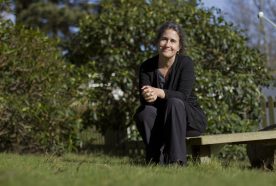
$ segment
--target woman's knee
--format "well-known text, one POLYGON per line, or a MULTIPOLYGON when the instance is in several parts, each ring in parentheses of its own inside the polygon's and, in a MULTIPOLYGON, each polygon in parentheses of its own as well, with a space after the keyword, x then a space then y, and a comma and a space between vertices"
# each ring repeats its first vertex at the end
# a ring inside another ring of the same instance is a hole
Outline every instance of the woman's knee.
POLYGON ((185 104, 184 101, 178 98, 168 98, 166 102, 166 105, 170 107, 174 106, 179 107, 181 107, 185 108, 185 104))
POLYGON ((157 114, 157 110, 154 106, 148 105, 146 105, 138 109, 137 113, 136 111, 136 117, 135 115, 136 122, 141 123, 139 122, 143 122, 147 120, 155 119, 155 118, 157 114))

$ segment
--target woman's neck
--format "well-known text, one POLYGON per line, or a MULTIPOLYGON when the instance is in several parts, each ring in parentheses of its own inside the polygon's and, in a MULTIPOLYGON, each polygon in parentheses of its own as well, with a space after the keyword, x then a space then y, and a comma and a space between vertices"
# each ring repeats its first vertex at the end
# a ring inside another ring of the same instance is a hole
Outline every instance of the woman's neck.
POLYGON ((159 68, 170 68, 173 64, 175 60, 175 57, 177 56, 175 56, 171 58, 164 58, 163 56, 159 55, 159 57, 158 64, 159 68))

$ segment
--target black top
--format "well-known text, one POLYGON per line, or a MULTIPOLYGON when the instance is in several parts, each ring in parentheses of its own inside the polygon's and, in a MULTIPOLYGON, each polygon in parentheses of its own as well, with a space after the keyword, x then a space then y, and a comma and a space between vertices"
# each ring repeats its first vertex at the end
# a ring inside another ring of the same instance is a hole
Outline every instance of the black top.
MULTIPOLYGON (((181 56, 177 55, 175 61, 172 66, 166 84, 167 85, 164 89, 165 95, 165 99, 173 97, 178 98, 191 104, 196 105, 196 97, 193 91, 193 86, 195 82, 194 66, 192 61, 189 57, 185 56, 181 56)), ((158 55, 147 60, 141 65, 140 70, 139 84, 140 92, 141 94, 141 88, 145 85, 149 85, 158 88, 162 88, 161 86, 162 82, 160 82, 160 76, 158 76, 158 55)), ((141 95, 140 97, 142 104, 147 104, 141 95)))
MULTIPOLYGON (((177 55, 173 64, 170 72, 168 77, 166 81, 162 80, 162 75, 158 71, 158 60, 159 56, 157 55, 147 60, 141 64, 140 69, 139 78, 140 100, 142 105, 153 104, 146 102, 141 94, 141 88, 145 85, 150 85, 150 86, 163 89, 165 93, 165 100, 169 98, 177 98, 181 99, 185 103, 187 103, 186 109, 188 117, 188 122, 189 120, 191 126, 197 129, 201 128, 205 128, 206 124, 206 119, 204 114, 197 102, 197 99, 194 93, 193 88, 195 81, 195 77, 193 61, 187 56, 177 55), (194 121, 197 120, 198 122, 194 121)), ((158 105, 159 102, 162 102, 162 99, 158 98, 153 105, 158 105)))

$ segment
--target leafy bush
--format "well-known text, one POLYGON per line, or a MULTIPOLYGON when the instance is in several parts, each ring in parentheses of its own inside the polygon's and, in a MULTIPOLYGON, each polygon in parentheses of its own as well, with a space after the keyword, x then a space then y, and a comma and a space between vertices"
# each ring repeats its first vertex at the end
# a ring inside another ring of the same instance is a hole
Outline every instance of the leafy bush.
POLYGON ((55 42, 50 40, 38 31, 32 30, 28 30, 20 26, 14 26, 11 22, 3 21, 0 25, 0 76, 1 80, 0 85, 0 150, 7 150, 21 152, 52 151, 75 150, 79 144, 78 137, 81 126, 81 116, 83 111, 79 109, 76 105, 80 105, 78 89, 78 80, 75 68, 71 65, 65 63, 61 58, 55 42))
POLYGON ((94 112, 87 112, 87 120, 86 125, 96 125, 104 131, 108 128, 124 128, 134 123, 132 117, 139 103, 137 86, 138 82, 137 74, 139 66, 143 61, 156 53, 155 47, 152 42, 155 38, 156 27, 169 20, 174 21, 182 25, 186 34, 186 53, 194 60, 196 67, 197 80, 195 88, 200 102, 208 117, 208 133, 228 133, 252 130, 252 126, 257 126, 260 111, 259 106, 260 95, 259 86, 266 83, 268 79, 264 58, 257 50, 250 48, 246 45, 246 38, 233 25, 226 22, 220 14, 213 9, 204 10, 186 3, 173 3, 169 1, 149 1, 119 0, 117 1, 102 1, 100 8, 100 13, 96 16, 89 15, 82 19, 80 26, 80 32, 76 39, 78 45, 73 44, 70 58, 73 63, 85 65, 89 62, 93 62, 91 70, 99 75, 92 80, 99 87, 93 88, 97 94, 97 99, 91 99, 95 106, 94 112), (114 96, 114 91, 120 95, 114 96))

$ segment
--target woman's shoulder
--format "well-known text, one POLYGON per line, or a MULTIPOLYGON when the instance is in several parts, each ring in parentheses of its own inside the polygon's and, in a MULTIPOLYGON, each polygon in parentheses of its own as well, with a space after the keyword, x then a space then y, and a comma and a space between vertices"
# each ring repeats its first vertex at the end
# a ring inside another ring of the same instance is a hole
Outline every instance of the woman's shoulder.
POLYGON ((154 56, 150 58, 149 58, 146 60, 141 64, 141 68, 151 69, 156 67, 156 65, 158 61, 158 55, 154 56))
POLYGON ((142 64, 143 64, 147 63, 145 64, 150 63, 157 61, 158 61, 158 55, 156 55, 152 57, 145 60, 142 64))
POLYGON ((193 65, 193 61, 189 56, 185 55, 178 55, 178 59, 179 65, 184 66, 189 65, 193 65))
POLYGON ((178 55, 178 59, 179 61, 188 62, 193 62, 191 58, 192 57, 190 57, 186 55, 178 55))

